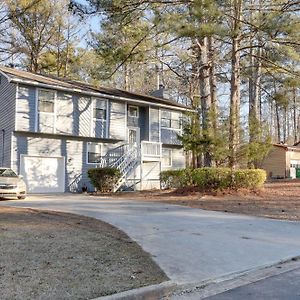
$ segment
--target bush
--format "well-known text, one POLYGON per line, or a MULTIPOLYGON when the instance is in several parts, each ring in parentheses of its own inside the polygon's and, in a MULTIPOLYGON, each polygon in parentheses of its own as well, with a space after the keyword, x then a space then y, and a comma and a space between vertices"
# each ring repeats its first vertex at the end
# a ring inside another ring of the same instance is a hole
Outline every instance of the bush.
POLYGON ((173 188, 181 188, 183 187, 192 185, 192 177, 191 175, 192 169, 181 169, 177 170, 170 170, 164 171, 160 173, 160 177, 161 187, 166 189, 173 188))
POLYGON ((91 182, 97 190, 97 191, 104 192, 111 192, 118 181, 121 177, 121 175, 120 171, 116 168, 111 168, 108 167, 104 168, 93 168, 88 170, 88 177, 90 178, 91 182))
POLYGON ((266 173, 264 170, 260 169, 239 169, 234 171, 233 183, 233 187, 238 188, 258 188, 262 186, 266 179, 266 173))
POLYGON ((163 171, 160 175, 161 183, 163 188, 181 188, 189 186, 194 186, 204 190, 220 190, 229 188, 233 188, 237 189, 242 188, 258 188, 262 186, 266 179, 266 173, 264 170, 256 169, 243 169, 233 170, 229 168, 200 168, 196 169, 187 169, 163 171))

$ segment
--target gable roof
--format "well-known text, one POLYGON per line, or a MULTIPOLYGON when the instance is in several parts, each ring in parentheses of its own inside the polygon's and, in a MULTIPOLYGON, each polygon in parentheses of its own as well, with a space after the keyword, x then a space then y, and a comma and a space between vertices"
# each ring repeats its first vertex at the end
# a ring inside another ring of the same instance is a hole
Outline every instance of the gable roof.
POLYGON ((300 141, 299 141, 295 143, 294 146, 300 147, 300 141))
POLYGON ((29 72, 1 66, 0 71, 5 76, 12 82, 18 82, 26 84, 39 86, 48 85, 53 88, 58 88, 63 90, 76 92, 86 94, 95 94, 95 96, 104 97, 115 97, 120 99, 118 100, 137 101, 143 101, 153 105, 158 104, 162 106, 169 106, 183 110, 191 110, 192 108, 176 102, 171 100, 164 99, 148 95, 136 93, 114 88, 102 87, 96 87, 90 84, 69 79, 56 77, 51 75, 37 74, 29 72))

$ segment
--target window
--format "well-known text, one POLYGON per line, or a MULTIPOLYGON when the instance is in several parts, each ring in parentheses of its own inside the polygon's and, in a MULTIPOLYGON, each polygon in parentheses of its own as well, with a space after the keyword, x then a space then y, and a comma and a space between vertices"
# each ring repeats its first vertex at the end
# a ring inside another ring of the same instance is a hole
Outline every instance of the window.
POLYGON ((162 149, 162 166, 167 167, 171 167, 172 165, 172 149, 162 149))
POLYGON ((101 160, 101 144, 93 143, 88 143, 87 146, 87 163, 99 163, 101 160))
POLYGON ((139 111, 137 106, 129 106, 128 109, 128 115, 129 117, 133 117, 138 118, 139 116, 139 111))
POLYGON ((180 129, 181 127, 181 125, 179 113, 175 112, 168 111, 166 110, 162 110, 161 115, 161 127, 165 128, 180 129))
POLYGON ((102 120, 106 120, 107 114, 106 100, 96 99, 94 99, 93 116, 93 118, 102 120))
POLYGON ((55 92, 53 91, 43 90, 39 90, 38 96, 39 108, 39 112, 50 113, 54 113, 55 97, 55 92))

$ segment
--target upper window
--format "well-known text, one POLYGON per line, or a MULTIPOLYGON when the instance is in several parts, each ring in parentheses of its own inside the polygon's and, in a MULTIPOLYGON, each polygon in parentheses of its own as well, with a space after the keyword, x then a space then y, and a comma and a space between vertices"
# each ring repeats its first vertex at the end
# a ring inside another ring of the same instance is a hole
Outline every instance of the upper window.
POLYGON ((161 127, 166 128, 179 129, 181 128, 181 124, 179 114, 176 112, 173 113, 173 112, 166 110, 162 110, 161 115, 161 127))
POLYGON ((128 116, 130 117, 134 117, 138 118, 139 116, 139 111, 137 106, 129 106, 128 109, 128 116))
POLYGON ((93 143, 88 143, 87 146, 87 162, 90 163, 99 163, 101 160, 101 144, 93 143))
POLYGON ((94 99, 93 114, 93 118, 102 120, 106 120, 107 114, 107 109, 106 100, 96 99, 94 99))
POLYGON ((162 166, 167 167, 171 167, 172 165, 172 149, 162 149, 162 166))
POLYGON ((39 90, 38 94, 39 108, 39 112, 54 113, 55 97, 55 93, 54 91, 46 90, 39 90))

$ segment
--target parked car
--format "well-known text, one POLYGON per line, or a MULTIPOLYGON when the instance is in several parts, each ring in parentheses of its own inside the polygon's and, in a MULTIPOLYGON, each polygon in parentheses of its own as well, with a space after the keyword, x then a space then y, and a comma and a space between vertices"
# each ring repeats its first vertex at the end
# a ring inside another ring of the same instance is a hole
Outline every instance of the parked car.
POLYGON ((0 168, 0 197, 16 197, 19 199, 25 199, 27 191, 25 182, 24 181, 22 176, 18 176, 12 169, 8 168, 0 168))

